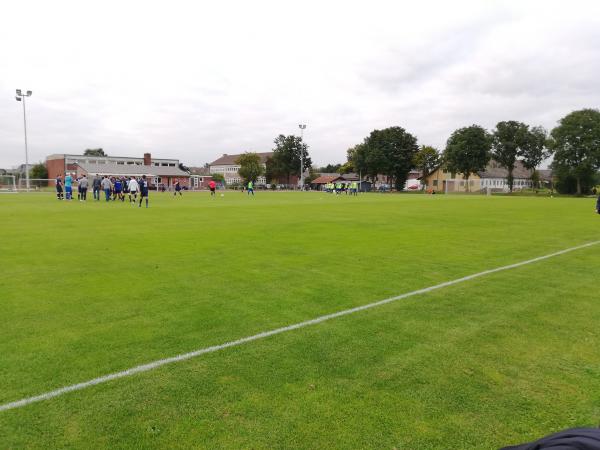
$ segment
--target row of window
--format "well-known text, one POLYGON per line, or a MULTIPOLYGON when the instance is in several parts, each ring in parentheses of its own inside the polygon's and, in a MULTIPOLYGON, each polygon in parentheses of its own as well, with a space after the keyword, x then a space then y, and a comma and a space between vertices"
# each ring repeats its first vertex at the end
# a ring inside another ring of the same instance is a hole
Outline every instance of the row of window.
MULTIPOLYGON (((127 165, 131 165, 142 166, 144 161, 133 161, 111 160, 74 160, 66 163, 75 163, 75 164, 79 163, 100 164, 108 164, 127 165)), ((151 164, 154 166, 172 167, 176 167, 176 163, 161 163, 155 162, 151 164)))
POLYGON ((240 166, 231 166, 229 167, 219 167, 212 169, 212 172, 215 173, 227 173, 236 172, 239 170, 240 166))
MULTIPOLYGON (((507 180, 501 179, 482 179, 481 182, 481 186, 486 187, 503 187, 508 186, 507 180)), ((519 179, 521 180, 514 180, 513 185, 517 187, 523 187, 530 186, 531 182, 529 180, 525 180, 519 179)), ((432 182, 432 187, 438 187, 438 180, 434 179, 432 182)), ((469 180, 469 186, 474 186, 474 180, 469 180)), ((460 181, 460 186, 465 186, 465 180, 460 181)), ((448 180, 442 180, 445 182, 448 180)))

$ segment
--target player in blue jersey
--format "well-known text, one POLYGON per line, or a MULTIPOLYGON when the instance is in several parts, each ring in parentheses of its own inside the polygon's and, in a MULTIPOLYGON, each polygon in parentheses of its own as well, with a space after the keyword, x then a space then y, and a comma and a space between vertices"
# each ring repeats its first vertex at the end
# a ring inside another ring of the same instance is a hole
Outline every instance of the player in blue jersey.
POLYGON ((73 179, 69 173, 66 173, 65 180, 64 179, 65 193, 65 199, 67 200, 71 200, 72 198, 72 183, 73 179))
POLYGON ((182 196, 181 187, 179 180, 176 180, 174 186, 175 189, 174 196, 176 196, 178 192, 180 196, 182 196))
POLYGON ((116 201, 117 198, 121 199, 122 195, 122 183, 121 179, 117 178, 116 178, 113 185, 113 201, 116 201))
POLYGON ((141 180, 139 181, 140 195, 139 207, 143 206, 142 205, 142 201, 145 197, 146 208, 148 208, 149 193, 149 189, 148 182, 146 178, 146 175, 143 175, 141 180))

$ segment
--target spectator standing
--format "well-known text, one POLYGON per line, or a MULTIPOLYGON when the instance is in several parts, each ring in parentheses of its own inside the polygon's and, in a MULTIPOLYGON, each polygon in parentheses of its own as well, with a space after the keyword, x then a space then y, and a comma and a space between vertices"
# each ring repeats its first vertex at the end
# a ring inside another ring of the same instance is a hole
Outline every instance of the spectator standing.
POLYGON ((78 186, 79 191, 80 201, 86 201, 87 199, 88 181, 87 177, 84 175, 83 176, 79 181, 78 186))
POLYGON ((111 189, 112 185, 110 180, 105 175, 101 182, 101 186, 103 190, 105 193, 105 198, 107 202, 110 201, 111 189))
POLYGON ((99 175, 97 173, 93 180, 92 184, 93 190, 93 196, 94 200, 99 201, 100 197, 101 184, 102 180, 99 175))

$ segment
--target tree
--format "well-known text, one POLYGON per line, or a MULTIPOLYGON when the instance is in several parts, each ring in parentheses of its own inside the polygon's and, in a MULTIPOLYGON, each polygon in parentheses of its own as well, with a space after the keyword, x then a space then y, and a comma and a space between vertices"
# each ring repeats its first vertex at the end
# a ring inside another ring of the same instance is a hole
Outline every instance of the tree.
POLYGON ((483 127, 476 125, 472 125, 454 131, 448 140, 444 154, 444 161, 448 170, 455 173, 462 173, 467 183, 467 190, 469 190, 469 185, 468 180, 471 174, 485 169, 491 157, 490 153, 492 140, 490 135, 483 127))
POLYGON ((291 135, 287 136, 283 135, 279 135, 274 141, 275 145, 269 166, 269 175, 276 177, 283 176, 287 178, 287 183, 289 186, 291 176, 294 175, 300 176, 301 154, 303 157, 303 164, 304 170, 312 165, 311 159, 308 153, 308 146, 303 142, 301 137, 291 135))
POLYGON ((348 162, 352 162, 353 170, 361 175, 365 175, 371 177, 372 182, 373 181, 378 172, 372 173, 369 171, 369 167, 367 164, 367 157, 368 151, 367 147, 365 143, 361 143, 347 150, 347 156, 348 162))
POLYGON ((210 175, 213 180, 217 183, 224 183, 224 175, 220 173, 214 173, 210 175))
POLYGON ((522 162, 524 167, 532 171, 531 178, 532 182, 532 186, 537 186, 539 182, 539 177, 536 169, 543 161, 551 156, 552 152, 551 150, 547 148, 547 132, 541 125, 530 129, 527 135, 527 140, 526 144, 522 149, 520 156, 523 158, 522 162))
POLYGON ((85 156, 109 156, 105 154, 102 148, 98 148, 96 149, 86 149, 84 153, 85 156))
POLYGON ((518 155, 519 157, 529 142, 529 128, 526 124, 516 121, 503 121, 498 122, 492 136, 492 149, 493 147, 492 157, 503 167, 508 170, 507 182, 511 193, 513 190, 514 179, 513 173, 518 155))
POLYGON ((436 169, 440 164, 441 159, 438 150, 433 147, 423 145, 420 149, 415 156, 413 161, 414 167, 418 169, 422 173, 421 182, 424 186, 426 183, 426 177, 436 169))
POLYGON ((562 173, 567 173, 576 179, 576 195, 582 195, 582 181, 587 175, 596 171, 600 166, 600 111, 593 109, 585 109, 572 112, 559 121, 559 125, 550 132, 549 147, 555 152, 554 157, 553 168, 558 169, 562 173))
MULTIPOLYGON (((30 170, 30 177, 34 179, 47 179, 48 177, 48 172, 46 167, 44 163, 40 162, 38 162, 38 163, 32 166, 30 170)), ((41 183, 43 186, 47 186, 47 182, 45 181, 41 183)))
POLYGON ((251 181, 255 183, 258 177, 264 174, 264 171, 261 162, 260 156, 256 153, 250 152, 246 152, 238 157, 235 163, 241 166, 238 172, 244 180, 244 185, 251 181))
POLYGON ((340 168, 343 165, 339 164, 329 164, 325 166, 324 166, 319 169, 319 172, 326 173, 337 173, 340 168))
POLYGON ((369 174, 374 174, 381 173, 389 176, 395 186, 396 190, 403 190, 410 171, 413 167, 413 161, 415 156, 418 151, 417 139, 401 127, 392 127, 381 130, 373 130, 364 142, 367 148, 367 155, 366 162, 369 174))

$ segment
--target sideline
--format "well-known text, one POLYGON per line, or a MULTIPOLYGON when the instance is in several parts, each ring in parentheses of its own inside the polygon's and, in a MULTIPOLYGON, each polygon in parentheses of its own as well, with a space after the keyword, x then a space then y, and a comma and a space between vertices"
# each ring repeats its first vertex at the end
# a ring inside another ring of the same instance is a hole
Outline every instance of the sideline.
POLYGON ((126 370, 106 375, 83 382, 67 386, 35 396, 0 405, 0 411, 4 411, 19 408, 33 403, 51 399, 73 391, 81 390, 95 385, 149 371, 165 365, 190 359, 201 355, 218 351, 289 331, 321 323, 329 320, 380 306, 406 298, 426 293, 491 274, 520 267, 578 250, 600 244, 600 240, 562 250, 549 254, 524 261, 484 271, 435 285, 364 305, 321 316, 316 318, 291 325, 275 329, 221 344, 200 349, 194 351, 136 366, 126 370))

